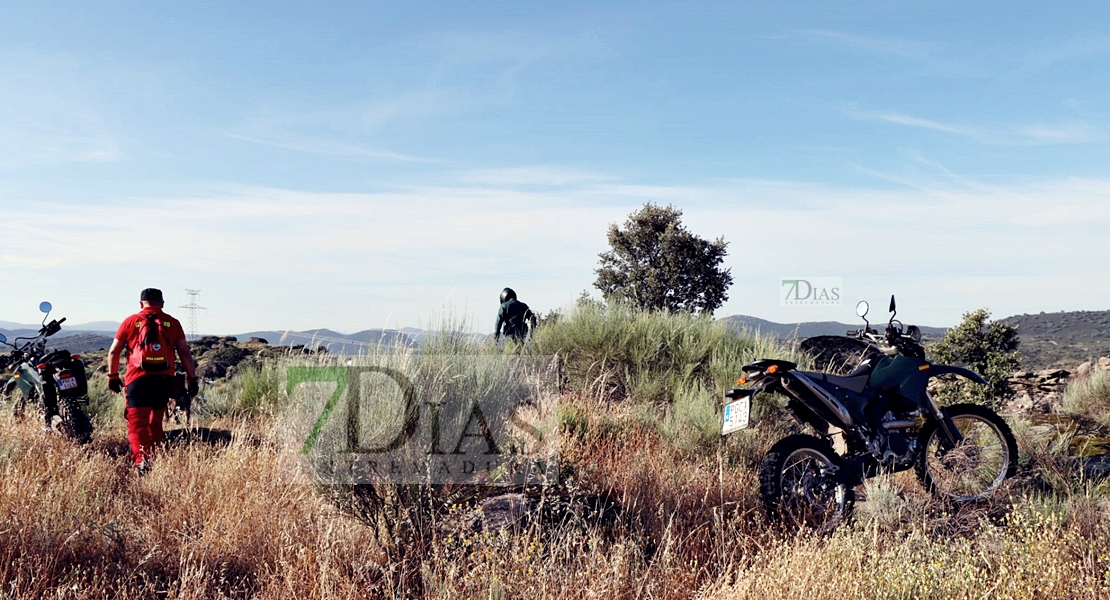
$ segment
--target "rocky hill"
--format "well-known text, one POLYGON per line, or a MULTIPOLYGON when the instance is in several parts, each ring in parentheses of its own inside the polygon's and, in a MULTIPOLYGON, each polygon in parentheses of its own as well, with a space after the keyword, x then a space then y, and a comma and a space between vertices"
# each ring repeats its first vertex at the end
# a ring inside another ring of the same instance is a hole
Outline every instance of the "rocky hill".
POLYGON ((1110 355, 1110 311, 1079 311, 1017 315, 1001 320, 1017 327, 1021 342, 1021 350, 1023 357, 1023 367, 1027 369, 1050 368, 1071 368, 1092 358, 1110 355))

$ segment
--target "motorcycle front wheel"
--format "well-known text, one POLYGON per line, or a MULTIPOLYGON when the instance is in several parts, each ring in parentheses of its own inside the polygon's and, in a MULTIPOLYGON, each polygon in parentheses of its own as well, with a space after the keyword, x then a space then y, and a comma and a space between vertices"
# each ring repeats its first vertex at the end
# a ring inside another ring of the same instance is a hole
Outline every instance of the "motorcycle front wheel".
POLYGON ((790 526, 806 527, 821 532, 830 531, 849 518, 854 504, 854 490, 844 484, 835 485, 831 480, 833 473, 843 462, 827 441, 812 436, 799 434, 787 437, 774 444, 763 460, 760 473, 760 491, 768 517, 790 526))
POLYGON ((1011 430, 1004 420, 988 407, 971 404, 958 404, 943 409, 963 439, 953 446, 938 421, 931 421, 922 428, 919 438, 920 453, 916 465, 916 472, 923 485, 932 493, 959 502, 971 502, 985 498, 1001 486, 1004 480, 1016 472, 1018 455, 1016 441, 1011 430))

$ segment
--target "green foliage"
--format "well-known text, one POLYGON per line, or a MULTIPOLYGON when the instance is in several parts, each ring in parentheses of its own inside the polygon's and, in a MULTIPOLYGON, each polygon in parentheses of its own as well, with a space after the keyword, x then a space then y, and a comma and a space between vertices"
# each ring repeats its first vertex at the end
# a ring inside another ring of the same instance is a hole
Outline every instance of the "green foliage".
POLYGON ((612 250, 600 254, 600 264, 595 285, 608 301, 624 302, 638 308, 672 311, 698 311, 711 313, 727 299, 727 290, 733 281, 730 272, 720 266, 726 254, 726 242, 721 238, 711 242, 691 234, 681 224, 681 211, 672 206, 660 207, 648 202, 641 210, 630 215, 623 229, 614 224, 609 227, 608 240, 612 250))
POLYGON ((88 382, 89 403, 87 411, 90 417, 96 418, 96 426, 100 427, 110 424, 121 424, 126 422, 125 414, 126 400, 122 394, 114 394, 108 388, 108 379, 103 373, 88 373, 88 382))
POLYGON ((1063 402, 1064 412, 1092 419, 1106 427, 1110 427, 1110 372, 1102 371, 1096 371, 1084 378, 1077 378, 1069 383, 1065 391, 1063 402))
POLYGON ((707 449, 715 445, 720 438, 721 425, 720 406, 722 397, 698 383, 679 391, 675 396, 674 402, 667 412, 662 429, 664 436, 679 448, 685 450, 707 449))
POLYGON ((551 320, 535 332, 531 350, 537 354, 560 356, 563 375, 571 388, 592 396, 610 399, 632 398, 643 401, 672 402, 679 393, 699 384, 717 397, 732 386, 742 365, 760 357, 801 360, 796 352, 769 338, 740 335, 726 324, 714 321, 706 315, 641 310, 621 304, 602 305, 582 302, 568 315, 551 320))
POLYGON ((997 408, 1002 400, 1009 398, 1013 393, 1007 381, 1020 364, 1019 339, 1016 328, 1008 324, 989 320, 990 313, 985 307, 965 314, 961 324, 949 330, 943 339, 930 347, 931 360, 939 363, 964 365, 983 376, 988 382, 987 386, 978 385, 968 382, 961 382, 944 387, 938 397, 946 402, 970 401, 988 405, 997 408))
POLYGON ((195 407, 200 413, 210 416, 256 416, 275 413, 281 397, 281 365, 272 361, 268 361, 263 364, 244 363, 244 367, 237 371, 230 381, 222 381, 212 388, 205 389, 206 402, 195 407))

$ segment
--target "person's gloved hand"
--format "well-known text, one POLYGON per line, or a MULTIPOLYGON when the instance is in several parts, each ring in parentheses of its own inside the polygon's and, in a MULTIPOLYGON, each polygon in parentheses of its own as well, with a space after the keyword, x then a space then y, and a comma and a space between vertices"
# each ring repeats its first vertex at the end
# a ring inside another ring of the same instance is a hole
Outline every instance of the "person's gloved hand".
POLYGON ((120 378, 118 374, 108 374, 108 384, 109 390, 116 394, 121 393, 122 389, 122 383, 120 378))
POLYGON ((191 398, 197 396, 199 392, 199 381, 197 377, 189 377, 187 380, 187 395, 191 398))

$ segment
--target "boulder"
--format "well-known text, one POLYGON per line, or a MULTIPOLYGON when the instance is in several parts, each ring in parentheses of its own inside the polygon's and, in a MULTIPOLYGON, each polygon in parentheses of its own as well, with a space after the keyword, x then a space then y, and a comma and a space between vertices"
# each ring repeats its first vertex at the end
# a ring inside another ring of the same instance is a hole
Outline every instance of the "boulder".
POLYGON ((257 337, 250 337, 247 343, 257 344, 261 344, 268 345, 269 343, 265 338, 257 337))
POLYGON ((202 361, 196 365, 196 373, 199 378, 210 380, 226 377, 228 365, 221 363, 202 361))
POLYGON ((1098 360, 1099 371, 1110 371, 1110 357, 1100 357, 1098 360))
POLYGON ((1092 367, 1092 363, 1088 361, 1083 363, 1077 367, 1076 372, 1077 377, 1081 378, 1089 376, 1092 367))

